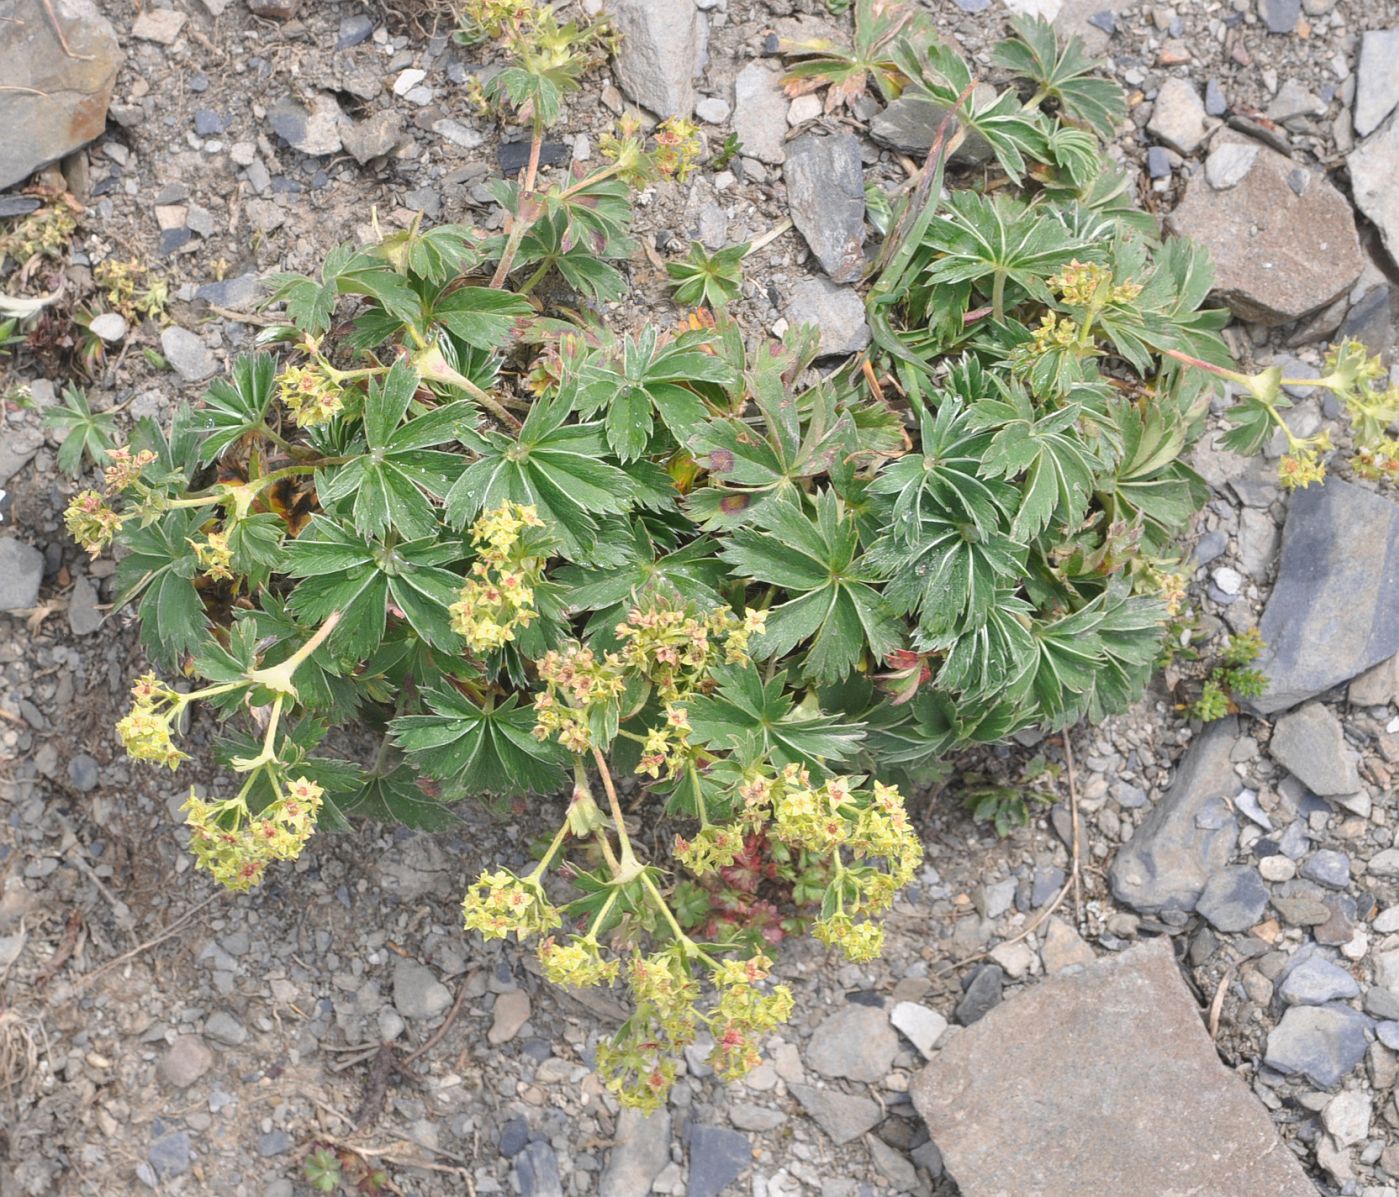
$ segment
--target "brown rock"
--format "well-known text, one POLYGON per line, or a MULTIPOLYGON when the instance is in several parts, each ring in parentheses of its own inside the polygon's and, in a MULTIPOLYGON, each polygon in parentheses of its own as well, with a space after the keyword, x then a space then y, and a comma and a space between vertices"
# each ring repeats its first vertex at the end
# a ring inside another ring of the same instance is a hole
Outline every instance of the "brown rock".
POLYGON ((964 1197, 1098 1197, 1139 1194, 1163 1197, 1315 1197, 1315 1189, 1246 1085, 1220 1062, 1174 961, 1168 939, 1156 939, 1095 963, 1082 972, 1054 977, 1008 1000, 948 1043, 914 1081, 912 1096, 964 1197))
POLYGON ((114 28, 90 0, 51 0, 50 9, 72 54, 66 54, 44 7, 36 2, 22 6, 14 0, 0 0, 0 79, 6 87, 0 91, 0 189, 22 181, 39 168, 72 152, 102 133, 121 55, 114 28))
MULTIPOLYGON (((1347 292, 1359 276, 1364 263, 1350 206, 1340 192, 1320 173, 1260 146, 1240 178, 1221 190, 1210 184, 1211 166, 1190 180, 1184 198, 1167 220, 1169 231, 1197 241, 1210 250, 1215 266, 1215 292, 1222 301, 1244 319, 1269 325, 1291 322, 1323 308, 1347 292)), ((1228 134, 1213 141, 1210 155, 1239 155, 1238 145, 1253 147, 1258 144, 1228 134)))

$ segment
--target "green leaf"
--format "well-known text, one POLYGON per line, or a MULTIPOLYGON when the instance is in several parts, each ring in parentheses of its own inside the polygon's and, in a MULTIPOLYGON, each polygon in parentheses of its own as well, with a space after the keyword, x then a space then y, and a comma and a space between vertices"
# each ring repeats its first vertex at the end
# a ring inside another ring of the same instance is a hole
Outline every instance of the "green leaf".
POLYGON ((116 418, 110 413, 93 411, 85 391, 81 388, 70 385, 63 388, 62 405, 53 405, 45 409, 43 416, 45 424, 52 428, 66 430, 67 434, 57 453, 57 461, 62 472, 76 478, 82 471, 85 459, 93 465, 105 467, 108 461, 107 451, 115 446, 116 418))
POLYGON ((444 831, 457 826, 461 820, 441 801, 431 797, 422 789, 412 768, 404 763, 387 772, 368 774, 360 788, 338 804, 345 815, 366 817, 390 824, 397 823, 419 831, 444 831))
POLYGON ((319 279, 288 273, 275 274, 269 278, 270 291, 262 306, 284 301, 288 318, 300 331, 316 336, 322 335, 329 330, 339 292, 337 286, 337 275, 357 256, 354 247, 343 245, 333 249, 327 254, 319 279))
POLYGON ((687 710, 696 743, 733 749, 755 734, 759 736, 770 761, 779 766, 794 762, 805 764, 825 775, 827 762, 839 762, 852 758, 864 737, 864 725, 797 706, 787 690, 786 673, 778 673, 765 683, 754 666, 716 667, 711 673, 717 685, 713 693, 690 699, 687 710))
POLYGON ((431 318, 470 346, 485 350, 496 350, 508 343, 517 320, 532 314, 532 307, 524 298, 502 290, 480 287, 463 286, 450 291, 432 305, 431 318))
POLYGON ((1122 90, 1112 81, 1095 75, 1101 64, 1090 57, 1077 37, 1071 37, 1060 44, 1049 21, 1037 16, 1015 16, 1011 21, 1017 37, 1001 42, 993 51, 993 61, 1027 79, 1048 98, 1054 101, 1065 116, 1088 125, 1101 139, 1110 140, 1127 112, 1122 90))
POLYGON ((204 641, 207 621, 202 601, 192 582, 199 569, 191 544, 208 513, 195 509, 179 509, 165 513, 158 522, 122 534, 127 553, 117 564, 118 607, 140 596, 138 610, 142 643, 150 657, 165 670, 173 670, 183 654, 195 651, 204 641))
POLYGON ((270 355, 260 353, 253 355, 244 354, 235 359, 229 378, 217 378, 205 393, 202 408, 198 411, 199 427, 207 433, 199 452, 199 463, 211 463, 245 436, 262 428, 272 400, 276 376, 276 362, 270 355))
POLYGON ((389 725, 396 744, 405 751, 411 764, 425 775, 448 784, 453 792, 511 795, 526 793, 549 794, 561 789, 566 779, 566 754, 555 744, 540 742, 531 734, 536 720, 531 707, 520 705, 516 694, 487 710, 458 691, 443 687, 426 687, 422 697, 431 714, 400 716, 389 725))
POLYGON ((751 246, 746 242, 709 253, 701 243, 693 241, 688 255, 684 260, 666 263, 666 272, 674 287, 674 302, 684 306, 705 305, 718 311, 741 294, 741 266, 751 246))

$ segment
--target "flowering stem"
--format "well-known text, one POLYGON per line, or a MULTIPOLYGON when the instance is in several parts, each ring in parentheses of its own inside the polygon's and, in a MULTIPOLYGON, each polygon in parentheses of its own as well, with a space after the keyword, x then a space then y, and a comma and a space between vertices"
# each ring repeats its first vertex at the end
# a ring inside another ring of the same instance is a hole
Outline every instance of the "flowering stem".
POLYGON ((717 962, 686 934, 676 920, 669 906, 649 876, 644 872, 640 874, 643 886, 652 902, 671 929, 673 934, 687 956, 695 956, 711 966, 718 968, 717 962))
POLYGON ((547 869, 568 835, 569 827, 566 819, 556 833, 551 843, 535 869, 524 879, 534 883, 547 869))
POLYGON ((620 893, 620 888, 613 888, 608 897, 591 924, 586 938, 595 941, 595 936, 603 925, 612 908, 616 902, 620 893))
POLYGON ((621 849, 620 869, 627 875, 617 878, 621 880, 629 880, 639 867, 626 831, 624 819, 619 800, 606 760, 599 748, 595 744, 592 750, 609 802, 621 849))

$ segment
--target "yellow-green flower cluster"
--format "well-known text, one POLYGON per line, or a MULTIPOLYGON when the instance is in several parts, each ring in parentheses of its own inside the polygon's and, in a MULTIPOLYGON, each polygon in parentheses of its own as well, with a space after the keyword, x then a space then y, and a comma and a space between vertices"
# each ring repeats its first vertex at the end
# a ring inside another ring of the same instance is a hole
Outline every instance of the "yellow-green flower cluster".
POLYGON ((163 277, 151 275, 147 267, 136 259, 122 260, 109 258, 94 266, 94 282, 107 290, 107 299, 113 308, 129 319, 136 320, 143 317, 157 318, 164 314, 169 300, 169 284, 163 277))
POLYGON ((494 872, 483 872, 468 890, 462 903, 465 929, 478 931, 487 939, 504 938, 513 931, 519 940, 536 933, 543 934, 562 923, 561 914, 548 900, 539 881, 533 877, 520 878, 508 870, 498 870, 494 872))
POLYGON ((210 802, 200 799, 192 792, 183 807, 191 834, 191 846, 198 867, 205 869, 219 882, 235 892, 245 892, 258 882, 270 861, 296 859, 313 833, 324 792, 321 786, 303 777, 295 780, 257 815, 250 815, 243 797, 210 802))
POLYGON ((153 673, 146 673, 132 687, 133 705, 129 713, 117 722, 116 729, 128 755, 133 759, 165 766, 173 770, 187 757, 173 744, 172 725, 187 699, 156 678, 153 673))
POLYGON ((749 638, 765 627, 765 612, 751 611, 741 620, 726 606, 696 615, 685 607, 659 601, 646 608, 634 608, 614 630, 623 644, 618 653, 624 666, 645 676, 655 687, 659 696, 670 703, 684 700, 718 660, 718 647, 723 646, 725 663, 746 663, 749 638))
POLYGON ((475 652, 496 651, 514 639, 516 629, 528 626, 538 615, 534 605, 535 587, 542 577, 546 559, 535 554, 522 538, 526 529, 543 527, 534 507, 508 502, 482 515, 472 527, 472 540, 478 556, 459 594, 459 600, 449 607, 453 627, 475 652))
POLYGON ((1140 295, 1143 286, 1131 281, 1113 285, 1111 269, 1097 263, 1084 263, 1075 259, 1047 281, 1067 306, 1084 308, 1104 306, 1108 303, 1130 303, 1140 295))
POLYGON ((540 944, 537 954, 547 979, 553 983, 581 988, 590 987, 613 981, 618 974, 619 964, 615 958, 610 959, 603 956, 599 942, 591 936, 577 936, 563 943, 550 936, 540 944))
POLYGON ((318 426, 328 422, 343 410, 342 386, 318 361, 302 366, 289 366, 278 376, 278 391, 281 402, 292 415, 297 426, 303 428, 318 426))
POLYGON ((1358 450, 1351 462, 1359 476, 1375 481, 1396 481, 1399 477, 1399 439, 1385 438, 1372 445, 1358 450))
POLYGON ((664 710, 664 722, 646 733, 636 773, 658 779, 663 770, 669 780, 677 776, 688 766, 693 756, 688 737, 691 731, 687 709, 668 702, 664 710))
POLYGON ((743 960, 725 960, 714 970, 713 979, 719 990, 719 999, 709 1017, 716 1044, 706 1061, 724 1080, 736 1080, 761 1063, 761 1056, 756 1036, 770 1031, 790 1019, 794 998, 787 986, 778 985, 766 990, 758 986, 771 975, 772 960, 760 953, 743 960))
POLYGON ((850 961, 863 961, 876 958, 881 954, 884 942, 884 933, 882 925, 871 920, 857 921, 845 912, 838 912, 828 917, 820 919, 813 924, 812 935, 828 947, 838 947, 850 961))
POLYGON ((1041 316, 1039 327, 1034 330, 1034 336, 1029 348, 1031 354, 1037 356, 1051 351, 1072 348, 1077 346, 1081 331, 1079 324, 1071 318, 1049 310, 1041 316))
POLYGON ((39 209, 23 219, 9 232, 0 236, 0 263, 6 257, 12 258, 18 265, 23 265, 36 256, 62 258, 66 256, 71 238, 76 228, 76 221, 71 210, 62 204, 39 209))
POLYGON ((65 511, 64 518, 65 525, 72 538, 95 558, 109 545, 122 524, 122 517, 107 504, 103 496, 97 491, 89 489, 80 492, 72 499, 65 511))
POLYGON ((538 662, 539 676, 546 686, 533 700, 536 723, 533 734, 542 741, 553 737, 571 752, 582 753, 590 749, 592 741, 588 731, 588 711, 618 701, 627 684, 620 659, 616 653, 606 653, 601 659, 589 648, 575 642, 559 650, 550 650, 538 662))
POLYGON ((654 134, 656 146, 654 159, 657 169, 663 174, 683 183, 697 164, 703 150, 703 143, 698 125, 686 118, 672 117, 660 123, 654 134))
POLYGON ((1284 489, 1289 491, 1304 489, 1314 483, 1321 483, 1326 475, 1326 467, 1317 447, 1302 445, 1282 457, 1279 462, 1278 472, 1279 480, 1284 489))
POLYGON ((232 553, 227 534, 214 531, 208 533, 202 542, 192 540, 188 542, 193 549, 197 560, 206 576, 212 580, 230 579, 234 576, 231 569, 232 553))
POLYGON ((740 828, 715 824, 708 824, 692 837, 688 838, 677 835, 674 844, 675 858, 696 876, 702 876, 732 865, 743 849, 743 835, 740 828))
POLYGON ((104 487, 110 493, 116 493, 127 489, 137 482, 142 471, 157 460, 157 454, 151 450, 142 450, 133 454, 128 446, 121 446, 106 451, 110 464, 104 469, 104 487))

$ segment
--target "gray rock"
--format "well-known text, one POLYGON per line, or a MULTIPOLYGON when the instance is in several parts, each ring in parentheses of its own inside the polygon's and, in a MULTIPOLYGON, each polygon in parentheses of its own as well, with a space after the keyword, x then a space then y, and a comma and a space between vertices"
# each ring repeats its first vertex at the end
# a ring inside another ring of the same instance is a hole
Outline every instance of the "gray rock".
POLYGON ((403 1017, 411 1019, 429 1019, 445 1012, 453 1000, 451 991, 439 981, 431 969, 414 960, 400 957, 396 961, 393 982, 393 1005, 403 1017))
POLYGON ((225 1011, 216 1011, 205 1020, 204 1033, 207 1038, 229 1046, 239 1046, 247 1040, 248 1032, 241 1022, 225 1011))
POLYGON ((863 253, 865 200, 859 137, 845 132, 829 136, 805 134, 788 147, 783 172, 787 187, 788 206, 795 225, 829 277, 837 284, 857 281, 866 267, 863 253))
POLYGON ((1301 9, 1301 0, 1259 0, 1258 8, 1265 25, 1270 33, 1282 35, 1292 33, 1295 29, 1301 9))
POLYGON ((1147 128, 1147 132, 1169 147, 1186 156, 1193 154, 1204 138, 1206 132, 1204 107, 1194 86, 1182 78, 1171 76, 1161 85, 1147 128))
POLYGON ((1328 849, 1318 851, 1305 861, 1300 871, 1303 877, 1332 889, 1341 890, 1348 888, 1351 880, 1351 862, 1347 855, 1339 851, 1328 849))
POLYGON ((648 1115, 634 1109, 623 1109, 619 1115, 614 1144, 599 1182, 599 1197, 647 1197, 655 1179, 670 1161, 671 1119, 669 1111, 664 1107, 648 1115))
POLYGON ((115 312, 105 312, 93 318, 89 325, 89 330, 103 341, 110 344, 119 342, 125 337, 128 330, 128 324, 124 317, 115 312))
POLYGON ((1399 104, 1399 36, 1399 28, 1385 30, 1368 30, 1362 33, 1357 72, 1357 82, 1352 118, 1355 135, 1359 138, 1366 137, 1377 128, 1399 104))
POLYGON ((80 575, 75 581, 69 600, 67 612, 70 628, 74 635, 83 636, 95 633, 102 627, 104 620, 104 613, 98 608, 99 596, 95 586, 85 575, 80 575))
POLYGON ((890 1021, 895 1028, 908 1038, 925 1058, 930 1058, 938 1041, 948 1029, 948 1021, 939 1013, 921 1004, 909 1001, 902 1001, 895 1004, 890 1013, 890 1021))
POLYGON ((1219 118, 1224 116, 1228 110, 1228 103, 1225 95, 1217 79, 1211 78, 1207 81, 1204 96, 1204 105, 1205 111, 1208 116, 1219 118))
POLYGON ((1399 257, 1399 190, 1393 186, 1393 180, 1399 176, 1399 119, 1391 118, 1379 129, 1348 154, 1347 159, 1355 204, 1379 229, 1386 249, 1392 258, 1399 257))
POLYGON ((6 86, 0 93, 0 190, 20 182, 40 168, 63 157, 102 134, 117 72, 123 58, 114 28, 93 0, 52 0, 46 11, 38 7, 9 3, 0 42, 0 78, 6 86), (50 25, 50 19, 56 19, 72 53, 65 54, 50 25))
POLYGON ((1056 917, 1052 917, 1045 923, 1041 956, 1046 973, 1052 976, 1070 969, 1089 966, 1097 959, 1092 949, 1070 924, 1056 917))
POLYGON ((957 1035, 915 1078, 909 1092, 963 1197, 1084 1197, 1095 1194, 1316 1197, 1297 1159, 1281 1143, 1266 1111, 1235 1072, 1221 1063, 1164 937, 1100 959, 1080 972, 1051 977, 1004 1003, 975 1026, 957 1035), (1208 1150, 1201 1150, 1200 1127, 1209 1126, 1208 1150))
POLYGON ((347 126, 339 133, 344 148, 361 166, 392 152, 401 141, 403 134, 402 118, 393 109, 382 109, 366 119, 347 126))
POLYGON ((291 147, 308 156, 317 157, 338 153, 342 148, 342 133, 348 122, 337 101, 327 93, 316 93, 308 107, 293 98, 284 99, 268 110, 268 120, 274 132, 291 147))
POLYGON ((163 355, 179 376, 187 382, 195 382, 205 380, 214 374, 218 368, 217 359, 200 337, 189 330, 172 325, 161 332, 161 347, 163 355))
POLYGON ((1323 1124, 1334 1140, 1342 1148, 1351 1146, 1364 1140, 1369 1134, 1372 1110, 1372 1098, 1358 1088, 1341 1092, 1331 1099, 1323 1112, 1323 1124))
POLYGON ((337 49, 349 48, 367 41, 373 33, 374 23, 368 15, 362 13, 341 17, 336 44, 337 49))
POLYGON ((1352 794, 1362 789, 1355 754, 1346 744, 1341 724, 1329 708, 1319 702, 1310 702, 1278 719, 1268 751, 1273 758, 1316 794, 1324 797, 1352 794))
MULTIPOLYGON (((1194 239, 1209 249, 1215 261, 1215 292, 1237 315, 1252 322, 1274 325, 1294 321, 1327 306, 1350 290, 1364 265, 1353 214, 1344 196, 1320 173, 1313 173, 1268 148, 1258 148, 1246 172, 1224 191, 1199 174, 1189 181, 1183 199, 1167 220, 1171 232, 1194 239)), ((1211 158, 1231 143, 1249 144, 1232 133, 1214 138, 1211 158)), ((1236 171, 1216 166, 1215 178, 1231 178, 1236 171)), ((1224 151, 1240 161, 1245 151, 1224 151)))
POLYGON ((889 1181, 892 1188, 896 1193, 915 1193, 920 1187, 917 1172, 907 1156, 872 1133, 864 1138, 871 1158, 879 1172, 889 1181))
POLYGON ((258 275, 249 273, 232 278, 200 285, 195 292, 196 299, 218 306, 241 311, 246 310, 258 299, 262 290, 261 281, 258 275))
MULTIPOLYGON (((910 155, 927 155, 948 112, 946 107, 917 94, 907 94, 894 101, 873 117, 870 123, 870 136, 880 144, 910 155)), ((989 162, 994 155, 990 145, 979 133, 969 132, 951 154, 948 160, 959 165, 973 166, 989 162)), ((979 84, 973 100, 994 99, 994 89, 979 84)), ((947 124, 949 138, 957 129, 957 122, 953 120, 947 124)))
POLYGON ((40 550, 13 537, 0 537, 0 611, 14 611, 32 609, 37 601, 44 570, 44 555, 40 550))
POLYGON ((1316 953, 1312 953, 1281 977, 1276 990, 1287 1005, 1321 1006, 1328 1003, 1359 996, 1360 986, 1354 977, 1336 964, 1316 953))
POLYGON ((531 1013, 531 1003, 528 995, 523 989, 516 989, 498 995, 492 1013, 492 1024, 487 1037, 490 1044, 497 1045, 510 1041, 521 1029, 529 1018, 531 1013))
POLYGON ((963 1026, 971 1026, 1000 1004, 1006 975, 1002 968, 995 964, 984 964, 973 973, 962 997, 955 1008, 954 1014, 957 1022, 963 1026))
POLYGON ((1370 1023, 1366 1017, 1348 1006, 1333 1004, 1318 1006, 1291 1006, 1268 1036, 1264 1059, 1266 1065, 1286 1075, 1301 1075, 1318 1087, 1328 1089, 1337 1086, 1363 1059, 1368 1046, 1366 1033, 1370 1023))
POLYGON ((1399 878, 1399 848, 1388 848, 1378 853, 1367 862, 1367 872, 1371 876, 1389 879, 1394 878, 1399 878))
POLYGON ((1240 512, 1239 541, 1239 559, 1246 572, 1256 580, 1264 577, 1276 556, 1281 533, 1268 511, 1249 508, 1240 512))
POLYGON ((1146 163, 1149 176, 1154 179, 1170 178, 1172 172, 1170 157, 1161 146, 1150 146, 1147 152, 1146 163))
POLYGON ((159 1181, 165 1181, 184 1174, 189 1171, 191 1164, 191 1141, 187 1131, 179 1130, 161 1136, 152 1143, 148 1151, 147 1160, 159 1181))
POLYGON ((1325 115, 1327 104, 1296 79, 1289 79, 1284 83, 1268 106, 1266 113, 1269 119, 1278 122, 1285 122, 1298 117, 1325 115))
POLYGON ((1238 828, 1232 816, 1217 819, 1218 807, 1235 796, 1243 786, 1232 766, 1229 755, 1238 737, 1237 719, 1227 718, 1208 726, 1183 756, 1171 786, 1138 827, 1130 840, 1118 853, 1109 873, 1113 896, 1142 913, 1194 910, 1209 877, 1227 864, 1233 854, 1238 828))
POLYGON ((741 144, 744 155, 772 165, 781 165, 785 157, 787 100, 781 85, 782 71, 755 60, 745 66, 735 79, 735 98, 732 127, 741 144))
POLYGON ((514 1173, 522 1197, 563 1197, 563 1192, 557 1158, 553 1149, 547 1141, 537 1140, 529 1143, 515 1158, 514 1173))
POLYGON ((1201 536, 1196 546, 1193 559, 1195 565, 1200 566, 1208 565, 1227 550, 1229 539, 1227 534, 1218 528, 1207 532, 1201 536))
POLYGON ((708 124, 721 125, 728 120, 732 112, 730 105, 721 98, 713 97, 707 97, 698 101, 695 106, 695 113, 698 118, 708 124))
POLYGON ((81 793, 86 793, 96 788, 100 779, 100 767, 95 758, 85 753, 80 753, 70 759, 68 766, 69 781, 81 793))
POLYGON ((622 36, 613 60, 619 85, 634 101, 662 117, 690 117, 695 103, 694 77, 698 71, 706 33, 705 20, 692 4, 673 5, 662 0, 611 0, 607 7, 610 25, 622 36))
POLYGON ((1399 1051, 1399 1021, 1390 1020, 1380 1023, 1377 1028, 1377 1037, 1382 1044, 1392 1050, 1399 1051))
POLYGON ((292 19, 295 15, 299 8, 300 0, 247 0, 249 11, 254 15, 268 20, 285 21, 292 19))
POLYGON ((1217 871, 1211 875, 1197 902, 1196 910, 1218 930, 1231 933, 1244 931, 1260 921, 1269 899, 1269 892, 1256 869, 1245 866, 1234 866, 1217 871))
POLYGON ((1248 175, 1262 147, 1257 142, 1222 141, 1209 155, 1205 163, 1205 178, 1212 188, 1219 191, 1227 190, 1237 185, 1248 175))
POLYGON ((688 1135, 688 1174, 686 1197, 716 1197, 741 1176, 753 1162, 752 1148, 747 1137, 741 1133, 731 1129, 692 1123, 688 1135))
POLYGON ((1340 332, 1342 338, 1359 340, 1372 355, 1382 355, 1388 351, 1393 341, 1395 324, 1390 301, 1391 291, 1386 283, 1369 288, 1349 309, 1341 325, 1340 332))
POLYGON ((824 1076, 867 1082, 881 1081, 889 1072, 898 1049, 898 1038, 884 1009, 850 1003, 825 1018, 813 1033, 806 1057, 806 1062, 824 1076))
POLYGON ((879 1105, 867 1097, 850 1095, 834 1090, 820 1089, 804 1084, 789 1084, 789 1090, 833 1142, 839 1146, 856 1139, 881 1121, 884 1113, 879 1105))
POLYGON ((271 1158, 289 1151, 293 1144, 291 1137, 285 1130, 275 1129, 259 1136, 256 1143, 257 1154, 262 1158, 271 1158))
POLYGON ((200 1079, 213 1064, 213 1055, 197 1035, 181 1035, 168 1049, 158 1064, 158 1071, 163 1081, 176 1088, 186 1088, 200 1079))
POLYGON ((1258 664, 1268 681, 1265 693, 1248 704, 1265 715, 1290 708, 1352 678, 1399 652, 1399 604, 1392 602, 1399 580, 1399 506, 1370 490, 1333 478, 1292 494, 1285 524, 1277 580, 1259 625, 1267 648, 1258 664))
POLYGON ((865 321, 863 301, 853 289, 839 286, 822 277, 805 280, 793 287, 787 305, 785 315, 790 325, 814 324, 820 329, 819 356, 850 355, 862 349, 870 342, 870 331, 865 321))
MULTIPOLYGON (((0 488, 25 466, 44 443, 45 438, 42 430, 32 425, 22 425, 6 429, 4 437, 0 439, 0 488)), ((5 510, 0 510, 0 524, 2 524, 8 508, 8 503, 5 510)))

